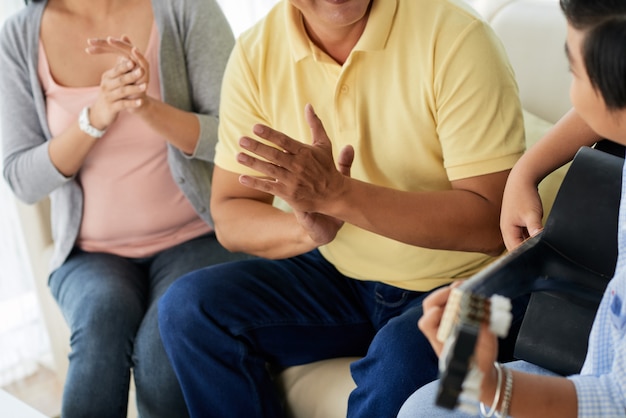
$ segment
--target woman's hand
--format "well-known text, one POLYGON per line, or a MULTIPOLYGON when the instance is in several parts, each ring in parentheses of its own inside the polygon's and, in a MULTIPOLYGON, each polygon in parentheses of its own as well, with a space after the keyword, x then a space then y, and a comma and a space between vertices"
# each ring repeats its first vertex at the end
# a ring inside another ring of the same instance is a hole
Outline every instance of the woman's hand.
POLYGON ((99 129, 105 129, 113 123, 119 113, 124 110, 135 111, 146 105, 148 97, 146 93, 150 75, 148 62, 126 35, 121 38, 109 37, 105 39, 97 38, 88 39, 88 45, 86 52, 93 55, 110 53, 117 54, 119 58, 115 66, 102 74, 100 86, 100 93, 90 110, 90 120, 92 125, 99 129))

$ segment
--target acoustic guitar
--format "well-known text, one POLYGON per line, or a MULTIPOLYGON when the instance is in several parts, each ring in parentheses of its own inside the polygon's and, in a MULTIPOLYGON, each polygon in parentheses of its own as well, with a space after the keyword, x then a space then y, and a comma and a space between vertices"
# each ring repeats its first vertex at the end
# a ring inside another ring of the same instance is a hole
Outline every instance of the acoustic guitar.
POLYGON ((458 408, 475 414, 482 377, 471 361, 481 324, 487 322, 498 336, 506 336, 510 322, 510 299, 530 293, 531 297, 515 346, 515 357, 538 365, 562 375, 579 373, 586 354, 588 338, 595 314, 607 284, 613 275, 617 258, 617 228, 624 158, 594 148, 584 147, 579 150, 566 174, 542 232, 526 241, 454 289, 447 304, 437 336, 444 344, 444 352, 440 359, 440 381, 436 402, 440 406, 450 409, 458 408))

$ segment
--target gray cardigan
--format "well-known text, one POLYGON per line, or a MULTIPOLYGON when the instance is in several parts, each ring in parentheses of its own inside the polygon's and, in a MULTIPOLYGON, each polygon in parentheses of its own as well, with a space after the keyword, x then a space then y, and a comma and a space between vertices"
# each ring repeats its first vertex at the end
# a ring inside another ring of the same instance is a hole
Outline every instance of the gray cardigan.
MULTIPOLYGON (((45 99, 38 77, 38 48, 41 17, 47 1, 32 3, 6 21, 0 33, 0 112, 2 123, 3 176, 17 197, 27 203, 34 203, 50 195, 52 232, 55 248, 50 267, 52 272, 63 263, 73 248, 80 228, 83 208, 83 194, 80 186, 74 177, 68 179, 56 170, 48 156, 48 142, 51 138, 46 115, 45 99)), ((215 0, 152 0, 153 9, 160 36, 159 65, 162 98, 164 102, 183 110, 196 113, 200 123, 200 138, 194 154, 190 157, 170 145, 168 151, 168 160, 172 176, 200 216, 211 225, 209 206, 214 150, 217 139, 218 112, 223 71, 234 43, 233 35, 229 25, 215 0)))

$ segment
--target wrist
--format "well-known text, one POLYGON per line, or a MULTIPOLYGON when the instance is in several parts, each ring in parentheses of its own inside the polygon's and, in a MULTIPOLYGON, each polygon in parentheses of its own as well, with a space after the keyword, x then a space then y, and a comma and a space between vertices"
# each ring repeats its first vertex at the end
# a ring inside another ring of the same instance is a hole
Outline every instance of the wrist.
POLYGON ((90 116, 90 108, 87 106, 81 110, 79 117, 79 126, 80 130, 93 138, 99 139, 104 135, 106 131, 106 127, 102 127, 98 125, 93 126, 90 116))
POLYGON ((484 375, 481 385, 481 392, 480 401, 488 405, 490 404, 494 397, 496 391, 497 383, 497 370, 494 362, 494 366, 490 367, 489 372, 484 375))
POLYGON ((489 418, 494 416, 501 399, 503 383, 503 368, 498 362, 494 362, 492 367, 487 375, 483 378, 483 382, 481 386, 481 397, 480 408, 481 416, 489 418))
POLYGON ((146 94, 143 94, 134 99, 136 102, 133 106, 129 108, 129 112, 130 111, 139 116, 143 118, 150 115, 154 116, 159 115, 152 110, 154 106, 154 101, 151 97, 146 94))
POLYGON ((494 362, 494 367, 491 368, 488 374, 486 374, 481 385, 480 407, 481 417, 491 417, 504 418, 508 417, 512 394, 513 384, 513 375, 511 370, 501 365, 497 362, 494 362))

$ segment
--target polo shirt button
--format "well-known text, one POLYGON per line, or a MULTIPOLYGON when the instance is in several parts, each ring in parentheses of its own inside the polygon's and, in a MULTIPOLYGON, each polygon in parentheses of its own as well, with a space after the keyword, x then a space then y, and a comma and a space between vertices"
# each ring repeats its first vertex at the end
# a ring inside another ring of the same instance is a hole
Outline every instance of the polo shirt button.
POLYGON ((349 89, 348 85, 342 85, 341 90, 342 93, 344 94, 348 93, 349 89))
POLYGON ((178 184, 183 184, 185 183, 185 179, 181 177, 180 176, 177 180, 178 184))
POLYGON ((204 213, 206 212, 206 208, 205 207, 201 207, 200 209, 199 207, 199 213, 204 213))

